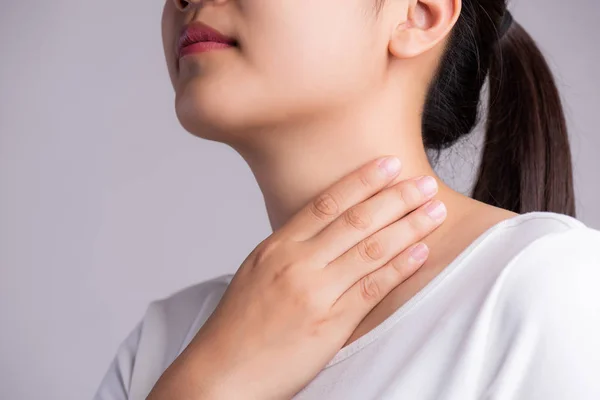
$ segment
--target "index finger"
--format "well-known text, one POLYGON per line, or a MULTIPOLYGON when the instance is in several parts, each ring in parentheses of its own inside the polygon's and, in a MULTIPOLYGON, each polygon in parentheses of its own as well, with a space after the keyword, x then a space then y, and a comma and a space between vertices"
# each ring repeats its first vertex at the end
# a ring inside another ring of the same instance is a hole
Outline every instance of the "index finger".
POLYGON ((313 237, 351 207, 371 197, 381 190, 387 187, 398 175, 401 168, 401 161, 396 156, 386 156, 367 163, 339 180, 323 192, 314 198, 294 215, 280 230, 280 234, 295 241, 303 241, 313 237))

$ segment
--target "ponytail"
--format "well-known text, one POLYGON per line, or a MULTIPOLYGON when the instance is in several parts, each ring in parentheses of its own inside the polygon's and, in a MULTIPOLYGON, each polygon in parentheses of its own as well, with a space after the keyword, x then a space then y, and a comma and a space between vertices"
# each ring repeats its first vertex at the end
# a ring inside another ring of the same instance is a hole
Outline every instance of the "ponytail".
POLYGON ((535 211, 548 211, 575 216, 575 209, 571 157, 565 119, 558 91, 549 67, 534 41, 520 25, 514 21, 505 27, 506 5, 505 0, 463 0, 462 10, 435 78, 430 88, 423 115, 423 139, 427 148, 438 150, 448 147, 472 131, 479 118, 478 112, 482 86, 488 77, 489 97, 484 149, 476 183, 472 195, 474 199, 519 213, 535 211))
POLYGON ((520 213, 532 211, 550 211, 575 216, 575 210, 571 158, 566 123, 559 94, 549 67, 532 38, 518 23, 513 22, 512 26, 499 41, 493 52, 489 74, 489 105, 484 148, 477 181, 472 195, 475 199, 520 213))

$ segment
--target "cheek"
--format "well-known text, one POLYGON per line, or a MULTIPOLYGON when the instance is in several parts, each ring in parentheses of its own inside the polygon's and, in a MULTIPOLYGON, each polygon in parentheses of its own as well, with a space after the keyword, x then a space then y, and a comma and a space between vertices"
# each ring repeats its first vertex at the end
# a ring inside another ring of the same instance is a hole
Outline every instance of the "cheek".
POLYGON ((322 7, 310 15, 306 15, 277 24, 272 23, 262 28, 247 49, 248 65, 262 81, 262 86, 277 99, 293 101, 299 107, 303 102, 307 105, 321 106, 344 100, 350 100, 349 96, 366 89, 377 71, 377 65, 381 66, 384 60, 374 44, 372 27, 366 25, 364 15, 348 13, 341 16, 326 8, 322 7), (340 21, 334 21, 337 14, 340 21), (309 25, 304 22, 311 21, 309 25))

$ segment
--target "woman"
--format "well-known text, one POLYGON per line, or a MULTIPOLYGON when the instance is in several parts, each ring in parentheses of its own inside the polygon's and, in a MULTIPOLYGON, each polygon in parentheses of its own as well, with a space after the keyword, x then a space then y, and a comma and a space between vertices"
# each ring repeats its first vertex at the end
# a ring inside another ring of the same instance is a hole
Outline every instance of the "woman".
POLYGON ((600 233, 575 219, 570 152, 560 100, 549 69, 531 38, 511 17, 503 0, 324 0, 302 1, 166 0, 161 28, 167 64, 176 95, 176 113, 183 127, 196 136, 230 145, 247 161, 263 193, 273 233, 250 254, 236 274, 210 279, 150 305, 143 319, 122 344, 97 393, 96 399, 438 399, 600 399, 600 295, 595 283, 600 281, 600 233), (485 148, 473 199, 456 192, 437 179, 425 151, 448 147, 473 130, 486 77, 490 92, 485 148), (386 175, 379 165, 386 154, 402 160, 386 175))

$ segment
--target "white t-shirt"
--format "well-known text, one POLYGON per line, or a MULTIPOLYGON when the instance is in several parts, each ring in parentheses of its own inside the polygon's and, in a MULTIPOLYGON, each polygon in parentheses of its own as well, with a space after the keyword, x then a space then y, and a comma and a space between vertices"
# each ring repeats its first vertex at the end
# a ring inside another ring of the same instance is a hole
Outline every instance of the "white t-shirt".
MULTIPOLYGON (((432 400, 516 399, 523 400, 600 400, 600 231, 589 228, 576 219, 555 213, 534 212, 516 216, 493 226, 480 236, 438 275, 383 322, 339 351, 313 380, 294 399, 367 400, 371 399, 432 400)), ((95 400, 144 399, 165 369, 187 345, 215 308, 233 275, 227 274, 203 282, 150 304, 144 317, 121 345, 96 394, 95 400)))

